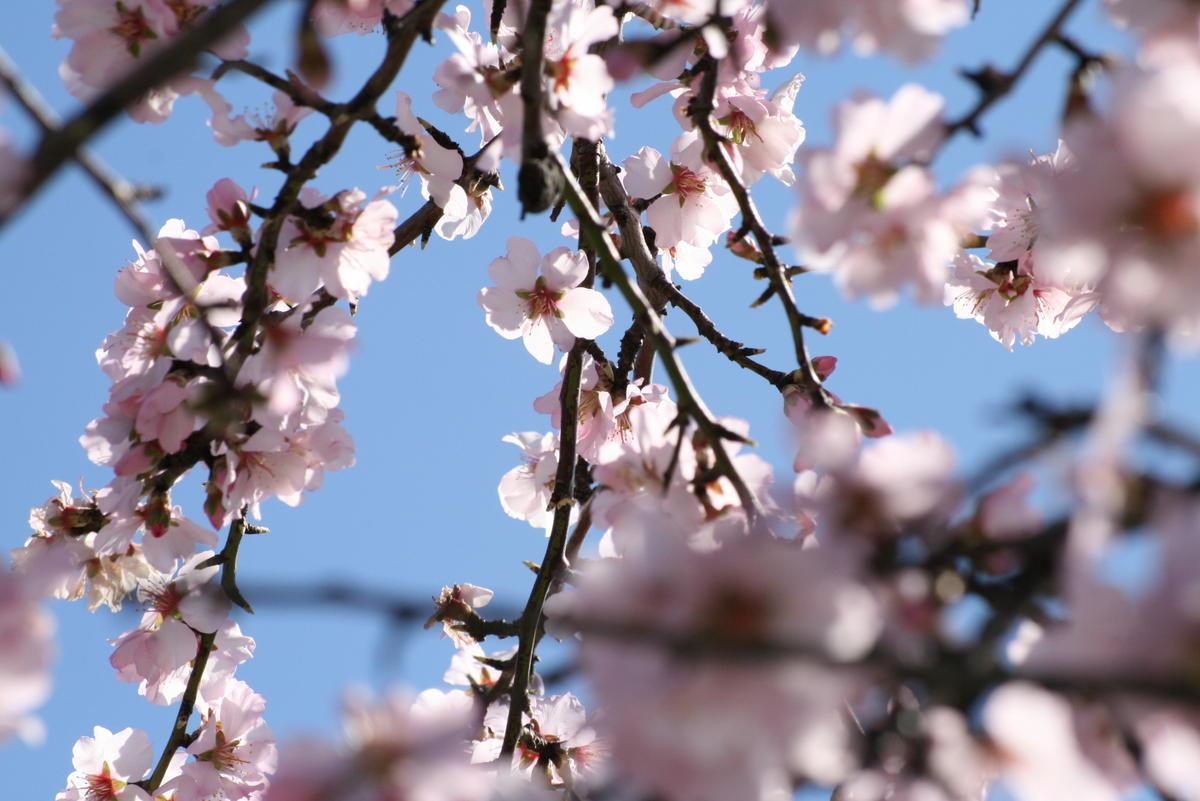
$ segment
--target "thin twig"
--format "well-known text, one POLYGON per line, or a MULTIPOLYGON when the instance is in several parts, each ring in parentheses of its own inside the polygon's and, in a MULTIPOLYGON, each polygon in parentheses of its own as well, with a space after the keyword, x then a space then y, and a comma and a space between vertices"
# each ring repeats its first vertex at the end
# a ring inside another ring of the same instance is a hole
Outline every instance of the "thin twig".
POLYGON ((563 181, 565 198, 580 221, 581 241, 589 242, 598 258, 601 271, 606 278, 616 285, 631 307, 652 342, 676 392, 679 408, 696 422, 713 451, 718 471, 732 483, 748 518, 753 522, 760 514, 758 500, 737 471, 724 445, 725 440, 746 441, 743 437, 720 425, 704 403, 675 352, 676 341, 667 330, 644 294, 630 279, 620 264, 621 259, 596 210, 560 159, 558 163, 563 181))
POLYGON ((789 323, 798 367, 794 374, 797 384, 808 393, 815 404, 826 405, 828 401, 806 349, 804 338, 804 328, 817 322, 811 317, 802 313, 797 306, 785 266, 775 251, 776 239, 767 229, 748 189, 737 172, 725 148, 725 140, 715 129, 712 124, 719 63, 709 55, 702 59, 700 89, 693 99, 691 110, 692 120, 704 139, 707 159, 714 164, 734 195, 742 216, 741 233, 753 234, 771 285, 783 306, 789 323))
POLYGON ((992 106, 1011 92, 1027 72, 1043 49, 1055 42, 1063 25, 1080 4, 1082 0, 1067 0, 1037 38, 1025 51, 1012 71, 1005 73, 989 67, 977 72, 965 73, 979 87, 981 94, 975 106, 959 118, 946 124, 945 142, 962 131, 969 131, 976 136, 982 135, 978 125, 980 119, 992 106))

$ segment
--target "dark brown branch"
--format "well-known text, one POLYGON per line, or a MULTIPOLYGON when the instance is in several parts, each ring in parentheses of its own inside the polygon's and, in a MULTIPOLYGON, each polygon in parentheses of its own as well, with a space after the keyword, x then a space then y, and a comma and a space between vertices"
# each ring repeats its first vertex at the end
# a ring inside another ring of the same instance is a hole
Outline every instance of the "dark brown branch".
POLYGON ((433 19, 445 0, 422 0, 400 19, 385 12, 384 22, 388 43, 385 54, 380 64, 350 101, 335 115, 327 132, 311 146, 298 163, 290 169, 261 229, 255 257, 246 274, 247 286, 243 301, 243 319, 235 334, 238 358, 244 359, 252 349, 258 321, 270 303, 267 281, 283 225, 287 217, 297 206, 302 188, 336 155, 353 125, 375 112, 375 104, 394 81, 419 35, 429 36, 433 19))
POLYGON ((785 266, 775 251, 776 239, 767 229, 748 189, 737 172, 725 148, 726 141, 713 127, 712 121, 719 63, 707 55, 702 61, 700 89, 693 100, 690 112, 693 121, 704 139, 707 159, 715 165, 734 195, 742 215, 741 234, 752 233, 763 260, 771 286, 783 305, 790 326, 798 368, 794 373, 795 383, 803 389, 817 405, 826 405, 828 401, 807 352, 804 340, 804 327, 812 325, 815 320, 798 309, 785 266))
POLYGON ((993 105, 1008 95, 1027 72, 1042 50, 1056 41, 1065 22, 1080 4, 1082 0, 1067 0, 1062 6, 1038 37, 1025 51, 1015 67, 1009 72, 1001 72, 989 66, 978 71, 964 73, 979 89, 981 94, 975 106, 958 119, 947 123, 944 142, 962 131, 969 131, 976 136, 982 135, 978 125, 980 119, 993 105))
POLYGON ((177 750, 186 743, 188 735, 187 728, 198 696, 200 684, 210 655, 214 647, 216 632, 199 635, 197 653, 192 664, 192 669, 170 734, 150 777, 137 784, 152 794, 161 784, 171 761, 177 750))
POLYGON ((216 81, 229 72, 239 72, 270 86, 286 95, 296 104, 314 109, 328 117, 335 115, 339 108, 339 104, 329 101, 309 87, 294 80, 282 77, 253 62, 242 60, 223 60, 213 72, 211 78, 216 81))
POLYGON ((649 299, 656 303, 656 310, 661 310, 668 302, 685 313, 695 325, 698 333, 707 340, 722 354, 738 365, 759 375, 777 387, 782 388, 788 383, 788 376, 754 361, 751 357, 764 351, 750 348, 724 335, 702 309, 666 278, 651 252, 644 236, 639 215, 634 209, 619 177, 617 168, 605 159, 601 165, 601 194, 621 233, 622 250, 634 266, 640 286, 649 299))
POLYGON ((654 346, 676 392, 679 408, 696 422, 713 451, 718 471, 730 480, 749 519, 753 522, 760 514, 759 502, 736 469, 724 445, 725 440, 746 441, 742 437, 720 425, 704 403, 675 352, 677 342, 668 331, 644 294, 630 279, 621 265, 621 258, 595 208, 560 160, 559 169, 563 181, 565 198, 579 220, 581 241, 589 243, 596 253, 602 274, 615 285, 633 309, 636 319, 641 323, 654 346))
MULTIPOLYGON (((550 501, 554 514, 549 540, 526 605, 519 621, 519 642, 509 696, 510 705, 501 751, 502 757, 513 753, 523 728, 523 715, 528 706, 528 689, 535 653, 543 631, 543 607, 564 567, 571 512, 576 503, 574 496, 580 393, 583 357, 586 350, 586 342, 578 339, 568 353, 560 396, 561 424, 558 459, 554 487, 550 501)), ((580 172, 588 187, 580 191, 596 197, 597 164, 598 155, 595 144, 576 141, 576 150, 579 154, 580 172)), ((589 261, 590 270, 580 286, 592 288, 595 278, 595 248, 581 240, 580 245, 589 261)))
POLYGON ((524 22, 520 90, 524 113, 522 131, 522 161, 518 176, 518 198, 522 205, 523 213, 540 213, 550 208, 558 198, 557 175, 542 126, 542 111, 544 103, 544 49, 547 18, 552 5, 552 0, 531 0, 524 22))
MULTIPOLYGON (((185 744, 188 736, 187 727, 193 711, 208 660, 215 644, 216 632, 199 634, 197 651, 171 732, 152 773, 146 780, 137 784, 152 794, 161 784, 172 759, 177 750, 185 744)), ((236 586, 236 561, 241 537, 245 529, 244 517, 240 516, 232 523, 224 548, 218 556, 222 569, 221 585, 231 601, 251 612, 236 586)))
POLYGON ((167 82, 191 68, 200 55, 271 0, 229 0, 202 16, 179 36, 151 54, 59 128, 44 136, 31 158, 28 175, 10 209, 0 211, 0 229, 27 202, 64 163, 74 158, 76 151, 129 107, 154 88, 167 82))

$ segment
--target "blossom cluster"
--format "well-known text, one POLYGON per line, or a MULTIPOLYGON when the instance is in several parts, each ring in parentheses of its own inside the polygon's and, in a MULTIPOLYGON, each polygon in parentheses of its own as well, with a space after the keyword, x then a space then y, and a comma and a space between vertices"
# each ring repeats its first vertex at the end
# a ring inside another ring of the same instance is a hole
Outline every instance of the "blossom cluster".
MULTIPOLYGON (((228 177, 211 186, 202 231, 172 218, 115 275, 125 320, 95 352, 110 392, 79 443, 112 478, 96 490, 54 481, 55 494, 30 513, 31 536, 0 569, 0 735, 37 736, 31 713, 48 696, 52 626, 41 599, 86 599, 90 610, 140 605, 138 623, 112 640, 111 668, 149 702, 181 710, 160 751, 143 730, 95 728, 77 741, 61 801, 471 801, 618 796, 684 801, 787 799, 801 784, 836 786, 839 799, 967 801, 1002 788, 1020 801, 1123 798, 1147 786, 1170 798, 1200 799, 1200 720, 1195 701, 1200 503, 1193 483, 1129 457, 1144 439, 1197 455, 1196 438, 1162 426, 1151 410, 1159 340, 1195 347, 1200 320, 1200 106, 1200 11, 1192 0, 1106 0, 1106 9, 1139 43, 1129 64, 1089 53, 1053 23, 1014 74, 976 74, 982 100, 965 117, 949 118, 941 95, 910 82, 886 99, 859 93, 836 105, 831 144, 813 148, 795 108, 806 78, 789 68, 801 47, 829 54, 843 47, 920 62, 973 17, 969 0, 497 1, 445 12, 435 0, 316 0, 299 26, 301 69, 282 78, 249 61, 249 34, 234 25, 204 50, 220 66, 167 78, 126 109, 135 121, 162 122, 182 95, 200 96, 218 144, 265 143, 283 183, 269 205, 228 177), (441 589, 428 620, 454 645, 441 688, 345 695, 341 735, 277 743, 264 718, 267 701, 237 675, 256 647, 231 615, 250 606, 236 584, 238 552, 273 499, 294 506, 355 458, 338 391, 358 332, 353 318, 404 246, 478 235, 510 166, 538 177, 576 216, 548 246, 510 235, 477 296, 485 325, 561 375, 528 395, 546 428, 502 437, 520 452, 496 488, 502 513, 548 535, 530 599, 516 619, 493 618, 493 591, 464 581, 441 589), (879 410, 843 401, 828 388, 839 360, 807 353, 803 329, 830 329, 797 309, 792 277, 824 272, 845 295, 885 308, 906 295, 980 322, 1005 349, 1067 334, 1090 312, 1144 344, 1098 411, 1025 408, 1044 440, 1004 458, 981 480, 962 476, 953 448, 932 430, 896 434, 879 410), (944 179, 935 167, 943 148, 1013 87, 1040 48, 1054 46, 1079 61, 1057 148, 944 179), (749 421, 708 411, 661 319, 670 304, 724 357, 768 380, 794 460, 778 471, 755 451, 749 421), (797 365, 779 372, 727 337, 683 291, 727 253, 752 262, 786 311, 797 365), (311 183, 361 122, 398 148, 386 157, 399 185, 322 194, 311 183), (425 99, 397 91, 389 116, 376 110, 419 35, 444 40, 450 53, 434 70, 432 104, 480 134, 475 153, 418 113, 425 99), (381 30, 389 43, 383 64, 345 104, 324 99, 323 38, 381 30), (622 145, 610 97, 638 77, 632 107, 669 112, 664 150, 641 145, 610 161, 603 139, 622 145), (1153 543, 1155 578, 1134 593, 1106 572, 1127 534, 1153 543), (787 239, 770 234, 750 194, 765 176, 796 193, 787 239), (568 644, 587 691, 566 691, 536 668, 544 634, 568 644), (271 114, 236 113, 217 81, 240 71, 274 88, 271 114), (1011 471, 1090 425, 1084 445, 1040 473, 1011 471), (617 318, 614 286, 633 309, 616 356, 604 352, 617 318), (424 204, 405 221, 393 201, 415 175, 424 204), (298 158, 293 135, 310 116, 329 126, 298 158), (1111 79, 1105 102, 1087 95, 1089 69, 1103 67, 1111 79), (203 492, 202 516, 175 503, 197 478, 203 492), (785 245, 803 264, 783 264, 785 245)), ((183 42, 230 5, 210 0, 59 0, 54 35, 72 41, 61 72, 69 91, 86 102, 183 42)), ((23 165, 0 138, 0 208, 21 194, 23 165)))

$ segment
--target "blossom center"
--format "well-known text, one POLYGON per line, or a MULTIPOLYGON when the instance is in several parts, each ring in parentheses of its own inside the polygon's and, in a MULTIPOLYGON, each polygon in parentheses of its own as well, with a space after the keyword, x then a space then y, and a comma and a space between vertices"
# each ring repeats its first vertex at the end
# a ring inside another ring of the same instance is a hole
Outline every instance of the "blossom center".
POLYGON ((564 91, 569 87, 571 82, 574 64, 576 59, 570 55, 566 55, 561 60, 549 63, 548 68, 554 81, 554 87, 556 91, 564 91))
POLYGON ((187 2, 189 0, 165 0, 165 4, 173 13, 178 23, 181 27, 187 25, 204 11, 205 7, 199 4, 187 2))
POLYGON ((89 775, 85 777, 84 798, 88 801, 110 801, 117 798, 117 793, 124 789, 126 782, 111 776, 109 764, 104 763, 100 775, 89 775))
POLYGON ((198 756, 196 759, 209 762, 219 771, 225 773, 236 772, 240 766, 246 764, 247 760, 243 759, 237 755, 237 749, 241 743, 239 739, 227 740, 218 723, 216 734, 216 745, 213 749, 198 756))
POLYGON ((108 30, 124 42, 127 50, 135 58, 140 55, 142 42, 157 38, 157 35, 146 18, 144 9, 140 7, 131 9, 119 0, 115 3, 117 22, 108 30))
POLYGON ((670 167, 672 172, 672 179, 671 186, 668 191, 672 190, 679 195, 680 205, 690 196, 704 193, 707 185, 706 179, 690 169, 686 167, 672 163, 670 167))
POLYGON ((1165 190, 1150 193, 1142 198, 1133 215, 1133 222, 1158 238, 1164 240, 1177 240, 1192 237, 1200 233, 1200 217, 1190 195, 1184 190, 1165 190))
POLYGON ((744 145, 750 135, 762 141, 762 137, 757 133, 755 124, 749 116, 739 109, 733 109, 727 116, 718 121, 729 128, 731 140, 737 145, 744 145))
POLYGON ((856 183, 853 191, 855 195, 869 199, 877 206, 881 205, 878 200, 878 196, 897 171, 895 167, 873 155, 855 165, 856 183))
POLYGON ((537 277, 533 290, 523 291, 517 291, 518 297, 525 301, 528 316, 533 319, 538 319, 544 317, 560 317, 561 313, 558 308, 558 303, 564 296, 565 292, 551 289, 546 285, 543 277, 537 277))

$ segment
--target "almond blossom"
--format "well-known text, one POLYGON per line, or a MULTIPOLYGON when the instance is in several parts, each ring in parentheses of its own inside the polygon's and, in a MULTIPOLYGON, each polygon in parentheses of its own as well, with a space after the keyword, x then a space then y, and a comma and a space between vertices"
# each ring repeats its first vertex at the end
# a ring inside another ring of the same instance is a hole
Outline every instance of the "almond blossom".
MULTIPOLYGON (((55 17, 53 37, 73 39, 73 45, 59 71, 70 92, 77 97, 87 100, 133 69, 149 54, 188 27, 218 0, 58 0, 59 9, 55 17)), ((128 108, 129 115, 139 122, 163 122, 170 114, 175 100, 182 94, 191 94, 207 82, 185 76, 160 84, 128 108)), ((211 48, 222 58, 239 59, 246 55, 249 38, 245 30, 239 26, 211 48)))
POLYGON ((322 222, 313 224, 311 214, 308 218, 291 217, 284 225, 279 238, 279 246, 269 279, 272 290, 293 304, 303 302, 322 285, 334 296, 355 303, 368 292, 371 282, 384 280, 388 276, 390 257, 388 252, 394 241, 394 229, 398 216, 396 208, 385 199, 366 202, 366 195, 358 190, 348 190, 328 199, 311 192, 302 195, 301 202, 309 209, 324 215, 322 222))
MULTIPOLYGON (((531 707, 523 716, 524 731, 512 756, 514 770, 530 773, 543 772, 551 786, 583 787, 597 778, 607 749, 588 722, 585 707, 571 692, 560 695, 547 697, 536 694, 530 697, 531 707)), ((472 762, 478 764, 492 763, 500 756, 502 737, 509 713, 508 704, 497 703, 490 706, 483 725, 484 737, 473 744, 472 762)))
POLYGON ((101 726, 95 726, 93 735, 79 738, 72 751, 74 770, 68 777, 66 790, 57 796, 57 801, 151 801, 150 795, 133 783, 141 780, 150 769, 154 756, 149 739, 144 731, 127 728, 115 733, 101 726))
POLYGON ((1153 45, 1165 40, 1178 39, 1194 44, 1200 25, 1200 12, 1190 0, 1104 0, 1105 8, 1116 22, 1137 32, 1146 44, 1153 45))
POLYGON ((274 737, 261 716, 267 704, 264 699, 243 682, 234 680, 228 683, 221 698, 213 702, 203 715, 199 734, 186 749, 195 758, 183 766, 180 776, 171 782, 177 801, 202 801, 213 797, 235 801, 246 798, 259 798, 276 766, 277 757, 274 737))
POLYGON ((612 131, 612 111, 607 108, 607 95, 614 85, 602 56, 588 52, 592 45, 616 37, 619 23, 608 5, 593 6, 590 2, 560 4, 548 23, 548 41, 545 54, 547 68, 551 74, 551 108, 558 121, 568 134, 595 140, 612 131))
POLYGON ((558 437, 552 433, 523 432, 507 435, 502 440, 521 448, 521 464, 509 471, 502 477, 498 488, 501 506, 510 517, 524 520, 534 527, 549 530, 555 513, 548 507, 553 491, 558 461, 558 437))
POLYGON ((1075 302, 1078 294, 1045 281, 1038 275, 1032 254, 1020 261, 992 265, 971 254, 961 253, 954 258, 952 272, 945 288, 945 304, 953 306, 956 316, 962 319, 975 319, 987 328, 994 339, 1010 351, 1018 340, 1024 345, 1032 344, 1037 335, 1055 339, 1078 324, 1087 308, 1075 302))
POLYGON ((571 348, 577 338, 594 339, 607 331, 613 323, 612 310, 606 298, 596 290, 580 286, 588 275, 588 264, 582 253, 562 247, 556 248, 541 256, 532 242, 522 237, 509 237, 506 257, 495 258, 489 266, 489 274, 497 286, 482 289, 478 296, 489 326, 506 339, 522 338, 529 353, 542 364, 551 364, 555 345, 564 352, 571 348))
POLYGON ((929 156, 942 137, 942 98, 912 83, 901 88, 889 102, 866 96, 840 104, 835 115, 836 142, 831 149, 807 151, 804 179, 798 184, 801 204, 793 218, 793 234, 801 260, 811 268, 833 272, 837 284, 850 297, 866 296, 879 308, 895 302, 902 287, 911 284, 918 301, 930 303, 942 300, 948 264, 959 250, 961 238, 982 224, 992 193, 980 174, 945 195, 938 193, 931 171, 912 162, 929 156))
POLYGON ((676 531, 662 530, 646 553, 634 559, 605 559, 585 569, 572 591, 553 596, 547 605, 551 633, 584 632, 580 657, 605 715, 596 724, 611 749, 614 769, 631 781, 634 788, 670 799, 767 799, 784 792, 793 768, 820 781, 836 781, 852 764, 840 736, 839 708, 853 681, 851 672, 831 673, 801 661, 759 662, 700 658, 683 666, 661 643, 627 638, 648 630, 652 636, 714 648, 751 649, 765 642, 808 647, 851 660, 873 644, 879 621, 871 595, 848 577, 850 566, 837 556, 760 536, 734 541, 715 551, 700 554, 682 543, 676 531))
POLYGON ((415 698, 407 693, 396 689, 378 700, 358 691, 347 696, 343 706, 344 742, 337 745, 318 740, 298 741, 284 746, 280 753, 279 768, 264 796, 264 801, 322 801, 337 796, 364 799, 420 798, 432 801, 487 801, 492 783, 483 771, 469 766, 465 749, 473 723, 474 711, 470 696, 465 693, 442 693, 429 689, 415 698))
MULTIPOLYGON (((594 464, 609 461, 617 457, 632 438, 629 410, 644 403, 660 403, 666 398, 666 387, 655 384, 644 386, 644 379, 635 379, 624 386, 623 391, 615 385, 612 363, 598 364, 591 355, 585 354, 582 360, 576 442, 577 454, 594 464)), ((532 403, 534 410, 550 416, 552 426, 561 430, 561 399, 562 381, 532 403)), ((566 361, 565 357, 560 363, 560 369, 565 369, 566 361)))
POLYGON ((209 581, 217 573, 217 566, 199 567, 213 552, 207 551, 194 555, 170 581, 148 582, 139 587, 139 598, 148 605, 139 627, 123 634, 113 641, 116 646, 110 661, 122 681, 145 682, 146 687, 154 687, 197 655, 197 632, 215 632, 227 617, 230 604, 223 592, 209 581))
POLYGON ((17 574, 0 561, 0 742, 15 734, 28 741, 36 741, 41 735, 41 724, 29 714, 50 695, 53 652, 54 619, 41 607, 36 589, 36 576, 17 574))
POLYGON ((463 175, 463 161, 462 154, 441 144, 426 129, 425 124, 414 115, 411 108, 411 99, 405 92, 397 92, 397 125, 403 133, 412 138, 415 145, 406 152, 403 159, 393 163, 403 182, 410 173, 419 176, 423 196, 434 201, 443 211, 443 216, 454 221, 466 217, 468 210, 468 196, 457 182, 463 175))
POLYGON ((1193 149, 1200 126, 1195 95, 1188 90, 1200 75, 1200 58, 1188 58, 1152 68, 1124 70, 1116 81, 1112 113, 1104 118, 1080 118, 1068 127, 1064 137, 1081 168, 1058 172, 1051 183, 1040 265, 1054 281, 1093 285, 1105 321, 1121 330, 1161 325, 1182 341, 1193 341, 1200 326, 1196 302, 1200 295, 1200 273, 1193 268, 1200 250, 1200 173, 1193 160, 1182 156, 1193 149))
POLYGON ((472 16, 469 7, 458 5, 453 17, 447 17, 439 23, 456 49, 434 72, 434 81, 439 88, 433 93, 433 100, 438 107, 450 113, 462 113, 473 121, 467 130, 479 130, 481 143, 490 140, 501 132, 498 98, 512 91, 515 84, 513 80, 504 76, 502 65, 508 54, 497 44, 483 39, 478 33, 469 30, 472 16))
POLYGON ((1009 682, 990 694, 982 713, 983 724, 989 735, 1006 756, 1001 779, 1007 789, 1020 801, 1052 801, 1068 794, 1104 801, 1117 801, 1133 788, 1132 782, 1121 782, 1117 776, 1106 774, 1102 766, 1092 761, 1097 747, 1081 741, 1080 735, 1085 734, 1068 702, 1048 691, 1031 684, 1009 682))
POLYGON ((870 0, 772 0, 768 5, 772 24, 784 42, 801 44, 827 54, 837 49, 844 39, 849 40, 858 52, 864 54, 887 51, 908 62, 923 60, 931 55, 944 35, 968 22, 971 16, 969 0, 897 0, 881 3, 870 0))
POLYGON ((425 628, 429 628, 441 621, 444 634, 452 640, 457 648, 465 648, 475 644, 475 640, 458 625, 462 622, 477 616, 476 610, 486 606, 494 596, 493 590, 467 583, 462 583, 444 587, 441 592, 434 600, 436 611, 426 622, 425 628))
POLYGON ((672 158, 666 161, 656 149, 643 147, 625 161, 622 180, 630 197, 650 202, 646 215, 647 224, 655 231, 655 246, 665 249, 684 243, 699 248, 708 248, 730 227, 738 209, 736 201, 728 187, 712 169, 702 165, 688 147, 698 141, 698 134, 682 135, 672 147, 672 158))

